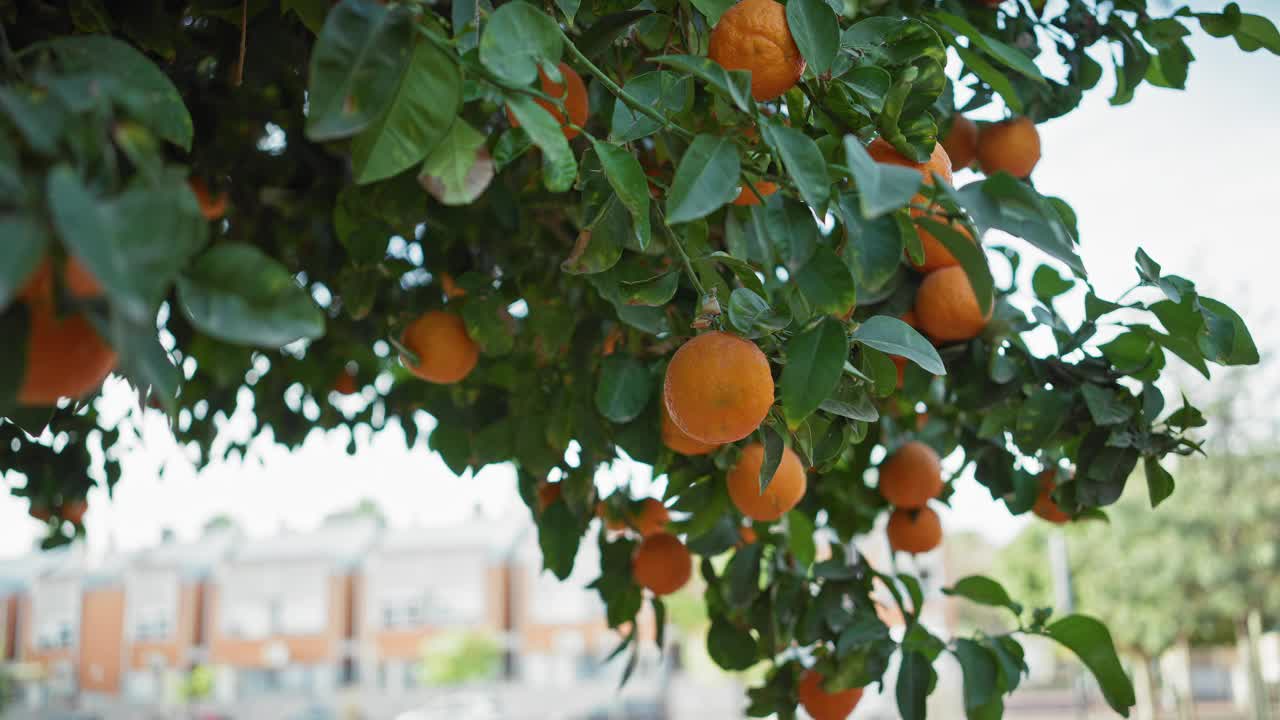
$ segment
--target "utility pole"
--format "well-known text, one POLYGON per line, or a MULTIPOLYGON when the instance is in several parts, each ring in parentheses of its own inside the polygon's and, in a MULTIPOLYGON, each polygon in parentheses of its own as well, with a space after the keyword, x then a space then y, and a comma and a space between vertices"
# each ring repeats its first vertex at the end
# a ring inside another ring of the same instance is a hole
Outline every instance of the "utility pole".
MULTIPOLYGON (((1060 529, 1056 529, 1049 535, 1048 548, 1050 568, 1053 579, 1055 599, 1055 607, 1063 614, 1070 614, 1075 611, 1073 586, 1069 561, 1069 553, 1065 535, 1060 529)), ((1088 698, 1083 669, 1077 669, 1074 685, 1074 702, 1077 718, 1084 720, 1088 717, 1088 698)))

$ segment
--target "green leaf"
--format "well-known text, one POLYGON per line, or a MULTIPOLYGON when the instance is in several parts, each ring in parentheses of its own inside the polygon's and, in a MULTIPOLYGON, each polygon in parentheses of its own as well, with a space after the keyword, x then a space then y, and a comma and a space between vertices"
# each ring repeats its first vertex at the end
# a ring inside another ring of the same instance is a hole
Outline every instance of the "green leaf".
POLYGON ((815 530, 813 520, 801 510, 793 510, 787 514, 788 546, 797 563, 802 567, 806 568, 814 563, 816 555, 816 545, 814 537, 815 530))
POLYGON ((1026 450, 1042 448, 1063 424, 1074 400, 1073 394, 1054 388, 1037 387, 1023 403, 1019 411, 1015 428, 1015 439, 1018 445, 1026 450))
POLYGON ((917 224, 931 234, 958 260, 974 292, 980 310, 984 315, 990 313, 994 299, 994 281, 985 254, 980 245, 976 243, 950 225, 945 225, 928 216, 922 216, 916 219, 917 224))
POLYGON ((903 720, 923 720, 926 716, 926 703, 936 681, 936 675, 928 658, 919 652, 903 651, 895 691, 899 712, 903 720))
POLYGON ((1083 615, 1069 615, 1049 625, 1045 630, 1045 634, 1076 654, 1094 676, 1109 706, 1118 713, 1127 717, 1135 702, 1133 686, 1120 664, 1110 634, 1105 626, 1096 619, 1083 615))
POLYGON ((770 239, 777 249, 785 266, 793 273, 805 265, 812 256, 819 242, 819 229, 810 210, 802 203, 785 197, 778 200, 772 200, 762 208, 753 208, 753 215, 758 216, 763 214, 765 227, 770 239))
POLYGON ((764 451, 758 477, 759 491, 762 495, 771 483, 780 465, 786 445, 783 436, 773 425, 774 421, 770 418, 768 422, 762 424, 757 431, 764 451))
POLYGON ((680 273, 676 271, 669 271, 652 278, 637 282, 629 282, 623 281, 621 285, 621 294, 624 301, 629 305, 656 307, 664 305, 671 301, 679 288, 680 273))
POLYGON ((603 416, 616 423, 626 423, 638 417, 649 401, 653 388, 653 379, 645 366, 632 356, 616 352, 603 360, 601 374, 595 392, 595 407, 603 416))
POLYGON ((1214 299, 1201 296, 1199 302, 1211 337, 1229 337, 1229 342, 1207 342, 1203 336, 1200 341, 1200 346, 1207 358, 1219 364, 1228 365, 1256 365, 1260 359, 1257 348, 1242 318, 1228 306, 1214 299))
POLYGON ((863 386, 843 377, 831 396, 825 398, 819 406, 821 410, 856 421, 873 422, 879 419, 879 414, 867 391, 863 386))
POLYGON ((413 16, 406 6, 386 7, 373 0, 346 0, 329 12, 311 55, 306 132, 308 139, 319 142, 349 137, 365 129, 387 109, 400 86, 401 77, 408 66, 414 41, 413 16))
POLYGON ((227 242, 218 244, 199 257, 194 264, 178 281, 179 299, 187 318, 201 331, 226 342, 270 348, 278 348, 300 339, 315 339, 323 336, 325 327, 324 315, 285 267, 252 245, 227 242))
POLYGON ((1113 425, 1125 422, 1133 415, 1134 409, 1132 405, 1122 400, 1117 391, 1090 383, 1082 383, 1080 389, 1094 422, 1100 426, 1113 425))
POLYGON ((817 324, 789 340, 786 347, 787 362, 781 375, 781 398, 788 426, 793 429, 806 417, 819 407, 836 386, 849 352, 848 339, 841 323, 829 317, 823 317, 817 324))
POLYGON ((814 311, 838 315, 842 315, 853 309, 856 299, 856 292, 853 278, 848 268, 828 245, 818 245, 809 261, 793 276, 793 281, 813 306, 814 311))
POLYGON ((655 64, 665 65, 692 74, 707 83, 712 90, 733 102, 739 110, 748 113, 753 112, 755 105, 750 89, 750 74, 746 71, 728 71, 710 58, 688 55, 662 55, 648 60, 655 64))
POLYGON ((840 45, 840 30, 836 15, 828 4, 823 0, 792 0, 786 4, 786 16, 788 25, 796 44, 814 75, 820 76, 830 71, 840 45))
POLYGON ((499 356, 510 352, 514 345, 514 337, 507 325, 506 309, 507 304, 502 297, 495 295, 483 295, 479 297, 471 297, 463 306, 461 312, 469 337, 475 341, 485 355, 499 356))
POLYGON ((736 146, 731 138, 704 134, 696 137, 680 160, 666 202, 666 221, 671 224, 687 222, 706 216, 735 199, 739 189, 741 165, 736 146))
POLYGON ((17 397, 24 382, 27 359, 27 339, 29 332, 29 317, 27 307, 24 303, 15 303, 6 307, 0 306, 0 336, 9 339, 0 345, 0 417, 8 418, 13 423, 12 414, 17 405, 17 397))
POLYGON ((946 369, 934 346, 913 328, 898 318, 885 315, 879 315, 866 319, 852 334, 852 340, 887 353, 904 357, 918 365, 927 372, 937 375, 946 375, 946 369))
POLYGON ((49 239, 45 226, 28 215, 6 214, 0 216, 0 238, 4 238, 4 262, 0 264, 0 309, 7 307, 9 303, 25 285, 44 258, 49 239))
POLYGON ((108 202, 98 201, 68 166, 58 166, 49 172, 46 191, 55 230, 71 252, 80 259, 118 309, 137 322, 154 321, 156 309, 167 293, 178 272, 206 242, 209 228, 181 174, 175 170, 157 187, 133 187, 108 202))
POLYGON ((714 617, 707 635, 707 651, 712 660, 723 669, 732 671, 745 670, 755 664, 757 659, 757 643, 748 630, 739 628, 721 617, 714 617))
POLYGON ((517 87, 530 85, 538 76, 538 62, 555 64, 560 60, 563 49, 563 37, 555 20, 534 5, 518 0, 501 5, 489 18, 479 42, 479 58, 482 64, 498 77, 517 87))
POLYGON ((543 181, 547 191, 559 193, 569 190, 577 176, 577 163, 559 122, 544 108, 526 95, 513 93, 506 96, 507 106, 533 141, 543 151, 543 181))
POLYGON ((784 328, 790 323, 789 317, 777 312, 770 307, 766 301, 754 292, 746 288, 737 288, 732 291, 728 307, 728 318, 734 328, 747 337, 757 337, 775 332, 784 328))
POLYGON ((651 237, 649 210, 650 197, 646 178, 640 163, 635 156, 622 147, 598 140, 593 140, 593 145, 609 183, 617 194, 619 200, 632 216, 637 244, 642 250, 648 247, 651 237))
POLYGON ((1033 291, 1042 302, 1049 303, 1052 299, 1065 293, 1074 287, 1074 282, 1068 278, 1064 278, 1052 267, 1048 265, 1040 265, 1033 274, 1032 279, 1033 291))
POLYGON ((1004 588, 997 582, 984 576, 976 575, 962 578, 951 587, 942 589, 945 594, 962 597, 976 603, 996 607, 1002 607, 1010 609, 1016 615, 1020 614, 1022 608, 1013 601, 1004 588))
MULTIPOLYGON (((638 101, 659 112, 665 117, 672 117, 685 111, 692 105, 694 86, 691 77, 668 71, 655 71, 640 74, 628 80, 623 89, 638 101)), ((610 137, 617 142, 630 142, 648 136, 662 128, 662 124, 656 120, 634 110, 620 99, 615 99, 612 115, 610 137)))
POLYGON ((815 212, 824 213, 830 197, 831 179, 827 171, 825 159, 814 141, 799 130, 773 122, 761 124, 761 130, 766 141, 778 155, 784 168, 795 182, 803 199, 815 212))
POLYGON ((839 206, 840 214, 848 239, 844 251, 844 259, 854 275, 855 284, 864 298, 873 297, 895 277, 900 269, 904 246, 897 222, 893 216, 883 216, 874 220, 864 220, 860 213, 849 207, 852 194, 841 195, 839 206))
MULTIPOLYGON (((0 116, 7 117, 22 138, 35 152, 48 157, 56 157, 59 152, 58 144, 68 117, 61 104, 47 93, 41 93, 19 86, 0 86, 0 116)), ((16 197, 24 189, 15 175, 9 182, 16 197)), ((7 152, 16 154, 17 146, 9 145, 7 152)))
POLYGON ((723 13, 735 4, 737 0, 692 0, 693 6, 705 16, 708 27, 714 27, 718 22, 723 13))
POLYGON ((1252 52, 1258 49, 1265 49, 1275 55, 1280 56, 1280 32, 1269 18, 1254 14, 1242 13, 1240 17, 1240 23, 1235 31, 1234 36, 1238 46, 1246 52, 1252 52))
POLYGON ((1146 76, 1151 56, 1143 43, 1134 34, 1132 29, 1119 16, 1111 15, 1106 25, 1121 45, 1123 63, 1116 59, 1116 90, 1109 102, 1113 106, 1125 104, 1133 98, 1137 87, 1146 76))
POLYGON ((167 75, 144 55, 129 45, 113 37, 95 35, 57 38, 48 42, 48 46, 57 56, 63 68, 68 71, 110 76, 119 86, 120 92, 117 97, 130 111, 132 118, 147 127, 160 137, 186 150, 190 150, 193 136, 192 120, 179 92, 167 75))
POLYGON ((1148 455, 1144 460, 1144 469, 1148 487, 1150 502, 1153 509, 1155 508, 1172 494, 1175 488, 1175 481, 1171 474, 1160 465, 1158 458, 1148 455))
POLYGON ((875 162, 855 136, 847 135, 844 139, 845 155, 856 184, 862 217, 872 219, 907 205, 918 191, 924 179, 921 173, 911 168, 875 162))
POLYGON ((391 177, 421 162, 448 132, 455 119, 461 98, 461 81, 458 67, 450 57, 431 42, 420 39, 414 48, 407 71, 403 73, 387 111, 352 141, 351 156, 356 182, 364 184, 391 177))
POLYGON ((1002 230, 1025 240, 1066 264, 1078 276, 1083 278, 1087 276, 1082 262, 1074 249, 1075 239, 1058 211, 1029 185, 1001 172, 984 180, 969 184, 957 191, 951 191, 947 185, 941 188, 946 192, 972 216, 980 231, 994 228, 1002 230))
POLYGON ((125 317, 122 313, 112 312, 106 327, 112 348, 116 351, 119 371, 139 390, 148 390, 171 413, 176 412, 175 399, 183 376, 168 353, 161 344, 153 321, 134 322, 125 317))
POLYGON ((554 502, 547 506, 538 523, 538 538, 544 567, 550 570, 561 581, 566 580, 572 571, 580 543, 582 527, 565 502, 554 502))
POLYGON ((1016 114, 1022 114, 1025 110, 1023 102, 1015 87, 1008 77, 974 50, 955 45, 954 49, 966 67, 999 94, 1011 111, 1016 114))
POLYGON ((995 708, 994 715, 989 708, 995 703, 1002 703, 998 686, 998 673, 996 659, 993 653, 975 641, 965 638, 957 638, 955 642, 954 654, 961 665, 963 676, 963 693, 966 716, 972 720, 1000 717, 999 706, 995 708))
POLYGON ((327 12, 332 4, 326 0, 281 0, 281 14, 293 11, 307 28, 315 34, 320 34, 327 12))
POLYGON ((494 164, 485 146, 485 137, 462 119, 456 118, 445 137, 437 143, 425 160, 419 174, 419 182, 442 204, 452 206, 469 204, 479 197, 488 186, 494 176, 494 164))
POLYGON ((970 39, 972 47, 977 47, 1007 67, 1041 85, 1047 88, 1048 84, 1030 57, 1021 51, 998 40, 982 33, 968 21, 958 16, 940 11, 936 11, 929 14, 931 18, 942 23, 957 33, 970 39))

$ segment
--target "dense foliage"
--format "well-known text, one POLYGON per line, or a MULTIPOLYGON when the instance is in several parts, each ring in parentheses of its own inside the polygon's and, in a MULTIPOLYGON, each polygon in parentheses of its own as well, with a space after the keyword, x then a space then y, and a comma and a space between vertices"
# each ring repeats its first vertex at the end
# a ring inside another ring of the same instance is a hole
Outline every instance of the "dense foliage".
MULTIPOLYGON (((1142 83, 1179 89, 1187 82, 1192 28, 1280 55, 1276 28, 1230 3, 1220 12, 1152 16, 1145 1, 789 0, 784 15, 808 69, 779 99, 755 100, 750 75, 707 60, 709 34, 733 0, 607 0, 404 2, 297 0, 76 0, 67 4, 0 0, 4 83, 0 93, 0 386, 0 469, 48 520, 50 545, 81 532, 74 508, 92 484, 119 481, 117 443, 134 420, 101 420, 92 398, 42 408, 20 403, 42 321, 82 313, 115 353, 115 367, 140 393, 135 414, 163 411, 200 465, 245 448, 217 434, 236 407, 251 407, 255 433, 296 448, 313 430, 398 423, 415 445, 420 412, 439 421, 425 441, 456 472, 513 461, 549 570, 564 578, 597 511, 596 469, 623 454, 665 475, 673 528, 701 560, 712 659, 730 671, 770 662, 767 681, 750 692, 750 714, 793 716, 801 671, 816 666, 830 691, 893 682, 903 717, 922 718, 939 654, 954 653, 963 667, 968 716, 996 717, 1025 672, 1018 636, 1045 633, 1081 655, 1118 713, 1134 700, 1105 628, 1093 618, 1024 610, 987 578, 961 580, 954 594, 1014 611, 1012 633, 939 639, 917 621, 924 599, 915 576, 873 568, 846 543, 815 563, 814 529, 827 528, 844 543, 872 531, 887 504, 876 489, 873 457, 920 439, 1022 514, 1037 504, 1044 468, 1060 468, 1053 503, 1080 519, 1115 501, 1142 461, 1154 506, 1174 490, 1161 458, 1195 451, 1199 412, 1163 397, 1154 384, 1170 353, 1209 376, 1208 364, 1254 364, 1258 354, 1238 314, 1139 252, 1135 292, 1110 300, 1094 295, 1079 256, 1071 206, 1004 172, 959 187, 872 159, 864 146, 877 135, 905 157, 924 162, 961 113, 995 103, 1038 123, 1071 111, 1103 78, 1100 56, 1115 64, 1114 105, 1131 101, 1142 83), (778 400, 754 436, 764 449, 759 474, 766 484, 790 447, 808 471, 808 489, 797 506, 744 542, 723 478, 741 450, 731 443, 696 457, 675 454, 661 442, 664 368, 683 340, 714 327, 754 340, 779 380, 778 400), (918 225, 955 255, 982 312, 993 313, 980 336, 936 346, 898 318, 913 307, 924 251, 918 225), (420 360, 402 332, 426 310, 455 312, 481 353, 460 384, 425 383, 404 367, 420 360), (568 70, 585 78, 589 115, 562 133, 546 84, 569 80, 568 70), (28 290, 45 258, 53 261, 53 315, 28 290), (893 598, 908 621, 897 640, 876 613, 876 598, 893 598), (82 294, 71 278, 79 262, 101 290, 82 294), (1027 334, 1049 327, 1052 352, 1033 352, 1027 334), (1064 295, 1083 286, 1084 311, 1061 311, 1064 295), (1032 272, 1018 271, 1028 247, 1049 260, 1032 272), (1010 285, 996 284, 988 262, 1009 265, 1010 285), (896 679, 884 677, 892 656, 901 658, 896 679), (908 360, 901 382, 892 355, 908 360)), ((612 626, 629 629, 645 598, 630 567, 637 543, 629 533, 601 533, 600 591, 612 626)), ((604 516, 636 518, 638 498, 608 497, 604 516)), ((640 645, 628 631, 621 646, 634 666, 640 645)))

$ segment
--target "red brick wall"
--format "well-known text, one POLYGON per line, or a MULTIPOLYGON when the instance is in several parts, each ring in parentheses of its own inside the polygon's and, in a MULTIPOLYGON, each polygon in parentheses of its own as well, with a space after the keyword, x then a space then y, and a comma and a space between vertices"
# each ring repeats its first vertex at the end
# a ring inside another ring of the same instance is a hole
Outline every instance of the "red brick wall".
POLYGON ((121 658, 124 635, 124 594, 121 588, 105 588, 86 591, 82 597, 79 678, 80 687, 85 691, 113 694, 118 693, 120 688, 121 658))

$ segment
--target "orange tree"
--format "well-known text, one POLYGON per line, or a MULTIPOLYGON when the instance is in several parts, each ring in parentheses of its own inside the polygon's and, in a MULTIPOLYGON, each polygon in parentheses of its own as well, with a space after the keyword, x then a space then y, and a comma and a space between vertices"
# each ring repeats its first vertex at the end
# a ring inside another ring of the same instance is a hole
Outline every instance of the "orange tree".
MULTIPOLYGON (((1135 291, 1110 301, 1095 294, 1077 252, 1076 217, 1066 201, 1036 192, 1037 124, 1071 111, 1114 63, 1113 105, 1130 102, 1140 84, 1182 88, 1193 58, 1184 39, 1198 29, 1252 51, 1280 52, 1275 27, 1229 3, 1221 12, 1159 11, 1142 2, 715 0, 396 1, 259 0, 0 2, 0 435, 0 468, 58 544, 81 532, 87 489, 120 481, 118 458, 140 414, 166 412, 174 434, 200 465, 244 451, 248 440, 218 437, 222 417, 251 407, 253 433, 296 448, 313 429, 401 426, 414 446, 421 412, 439 421, 425 441, 455 472, 512 462, 550 572, 567 577, 583 537, 602 546, 599 591, 612 626, 630 629, 647 596, 661 621, 664 593, 700 573, 708 613, 710 657, 731 671, 768 663, 763 684, 750 690, 749 713, 845 715, 869 683, 892 684, 904 718, 922 718, 940 654, 960 659, 967 715, 995 718, 1025 672, 1019 637, 1046 634, 1079 654, 1119 713, 1134 700, 1105 628, 1092 618, 1023 610, 992 579, 964 578, 948 592, 1013 611, 1008 634, 941 638, 918 621, 924 597, 913 574, 870 565, 852 543, 890 515, 895 547, 917 553, 943 542, 935 510, 960 472, 970 473, 1016 514, 1049 503, 1069 519, 1101 514, 1142 461, 1154 506, 1174 489, 1161 458, 1195 451, 1196 409, 1169 405, 1155 384, 1170 354, 1195 367, 1256 363, 1257 352, 1238 314, 1138 252, 1135 291), (664 502, 618 493, 599 499, 594 472, 623 454, 667 477, 664 502), (129 380, 139 402, 123 419, 94 400, 109 371, 129 380), (896 509, 879 492, 874 457, 912 458, 894 465, 896 509), (945 145, 989 174, 957 189, 945 145), (878 601, 900 604, 908 630, 897 640, 876 615, 878 601), (973 126, 963 114, 992 103, 1007 120, 973 126), (828 559, 816 560, 815 529, 839 538, 828 559), (988 262, 1012 266, 1012 284, 994 283, 988 262), (1045 326, 1052 346, 1031 348, 1026 334, 1045 326), (1018 272, 1030 248, 1045 264, 1018 272)), ((626 631, 619 649, 633 668, 641 642, 626 631)))

